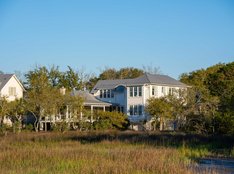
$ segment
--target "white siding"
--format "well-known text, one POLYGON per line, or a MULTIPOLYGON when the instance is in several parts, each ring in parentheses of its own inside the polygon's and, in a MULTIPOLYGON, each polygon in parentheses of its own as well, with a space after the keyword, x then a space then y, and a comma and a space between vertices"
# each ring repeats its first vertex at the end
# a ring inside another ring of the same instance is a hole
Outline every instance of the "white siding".
POLYGON ((2 89, 1 92, 1 97, 7 97, 5 98, 9 101, 14 101, 15 99, 19 99, 23 97, 23 90, 21 86, 15 78, 13 75, 10 79, 2 89), (16 95, 12 96, 9 95, 9 87, 15 87, 16 89, 16 95))

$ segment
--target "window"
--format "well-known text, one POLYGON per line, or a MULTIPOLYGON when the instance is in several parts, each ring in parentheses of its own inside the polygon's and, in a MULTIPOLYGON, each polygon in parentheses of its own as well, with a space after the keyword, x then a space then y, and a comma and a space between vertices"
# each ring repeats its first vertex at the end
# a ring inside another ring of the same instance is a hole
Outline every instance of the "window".
POLYGON ((169 95, 172 95, 172 88, 169 88, 169 95))
POLYGON ((114 98, 114 90, 111 90, 111 98, 114 98))
POLYGON ((152 87, 152 94, 154 97, 155 93, 155 89, 156 88, 152 87))
POLYGON ((172 88, 172 94, 176 94, 177 92, 178 91, 174 88, 172 88))
POLYGON ((134 96, 137 96, 137 87, 134 87, 134 96))
POLYGON ((106 98, 106 90, 104 90, 104 93, 103 97, 106 98))
POLYGON ((110 98, 110 90, 107 90, 107 98, 110 98))
POLYGON ((134 115, 137 115, 138 114, 137 109, 138 111, 138 106, 136 105, 134 105, 133 110, 134 115))
POLYGON ((143 106, 141 105, 130 105, 129 107, 129 111, 130 115, 143 115, 143 106))
POLYGON ((15 96, 16 94, 16 87, 9 87, 8 91, 9 89, 8 93, 9 91, 9 96, 15 96))
POLYGON ((137 88, 139 88, 138 92, 140 93, 137 95, 142 96, 142 87, 141 86, 137 88))
POLYGON ((143 96, 142 95, 142 86, 133 86, 135 87, 130 87, 130 97, 134 97, 132 96, 137 97, 143 96))
POLYGON ((132 114, 133 116, 133 105, 130 105, 130 110, 129 108, 130 112, 129 110, 131 116, 132 114))
POLYGON ((162 87, 162 93, 165 94, 166 94, 167 90, 166 92, 166 87, 162 87))
POLYGON ((143 106, 142 105, 138 105, 138 115, 143 115, 143 106))
POLYGON ((130 97, 133 97, 133 87, 130 87, 130 97))
POLYGON ((100 98, 104 97, 103 96, 103 92, 104 91, 100 90, 100 98))

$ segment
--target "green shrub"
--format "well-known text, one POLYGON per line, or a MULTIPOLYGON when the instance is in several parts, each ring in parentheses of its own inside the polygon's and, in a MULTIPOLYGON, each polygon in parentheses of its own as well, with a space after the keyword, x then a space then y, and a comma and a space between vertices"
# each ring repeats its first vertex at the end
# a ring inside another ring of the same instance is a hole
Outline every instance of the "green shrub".
POLYGON ((63 133, 67 131, 68 129, 69 131, 69 127, 70 128, 68 123, 64 121, 62 122, 56 123, 52 125, 52 130, 54 131, 58 131, 63 133))
POLYGON ((95 122, 93 124, 94 129, 102 130, 109 129, 126 129, 128 127, 128 123, 127 116, 125 114, 118 112, 107 112, 99 111, 94 113, 94 118, 95 122))
POLYGON ((32 132, 34 130, 34 126, 32 124, 29 124, 25 125, 24 131, 28 132, 32 132))

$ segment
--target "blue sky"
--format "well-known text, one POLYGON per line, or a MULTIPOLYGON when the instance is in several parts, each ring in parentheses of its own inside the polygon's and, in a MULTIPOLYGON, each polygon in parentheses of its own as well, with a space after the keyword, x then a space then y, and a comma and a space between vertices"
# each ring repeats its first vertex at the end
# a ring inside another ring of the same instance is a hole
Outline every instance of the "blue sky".
POLYGON ((9 0, 0 0, 0 70, 6 72, 11 72, 18 71, 25 72, 35 67, 36 64, 49 66, 58 65, 61 70, 65 70, 68 64, 76 70, 83 68, 87 73, 92 72, 97 74, 106 67, 112 67, 116 68, 127 67, 133 67, 142 68, 143 65, 159 67, 162 73, 178 78, 181 73, 188 72, 198 69, 207 67, 221 62, 225 63, 234 61, 234 1, 230 0, 198 0, 194 1, 190 0, 100 0, 87 0, 83 1, 75 0, 21 0, 17 1, 9 0))

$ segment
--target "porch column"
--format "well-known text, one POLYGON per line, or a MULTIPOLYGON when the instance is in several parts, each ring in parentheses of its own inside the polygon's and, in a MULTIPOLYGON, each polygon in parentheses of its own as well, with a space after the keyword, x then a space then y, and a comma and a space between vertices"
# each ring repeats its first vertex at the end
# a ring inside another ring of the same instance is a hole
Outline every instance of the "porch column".
POLYGON ((105 106, 103 106, 103 110, 105 113, 105 106))
POLYGON ((91 120, 90 120, 92 124, 93 122, 93 105, 91 105, 91 120))
POLYGON ((80 115, 80 120, 84 119, 83 118, 83 112, 81 110, 80 115))

